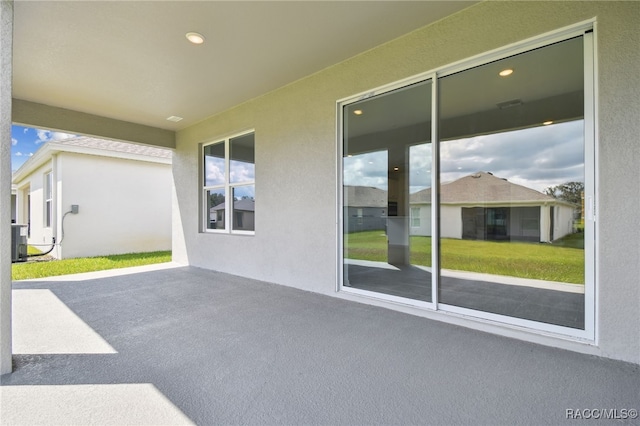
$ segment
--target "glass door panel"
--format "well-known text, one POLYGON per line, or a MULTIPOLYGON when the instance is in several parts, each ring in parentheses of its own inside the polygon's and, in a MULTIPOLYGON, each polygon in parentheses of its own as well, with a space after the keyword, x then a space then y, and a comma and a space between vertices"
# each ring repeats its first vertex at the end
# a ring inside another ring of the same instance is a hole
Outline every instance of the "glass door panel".
POLYGON ((578 37, 440 78, 439 83, 439 124, 440 274, 439 303, 459 307, 578 329, 585 329, 585 271, 583 195, 585 186, 584 81, 583 37, 578 37))
POLYGON ((402 298, 431 301, 430 241, 431 231, 431 202, 425 198, 431 186, 431 81, 424 81, 412 85, 353 103, 343 107, 344 142, 343 149, 343 251, 344 266, 343 285, 402 298))

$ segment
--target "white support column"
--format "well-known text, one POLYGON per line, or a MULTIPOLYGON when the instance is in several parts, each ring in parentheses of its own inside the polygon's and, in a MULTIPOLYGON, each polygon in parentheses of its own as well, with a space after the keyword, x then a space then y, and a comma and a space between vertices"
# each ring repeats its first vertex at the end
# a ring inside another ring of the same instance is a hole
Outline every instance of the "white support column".
POLYGON ((12 289, 11 274, 11 138, 12 114, 12 49, 13 27, 13 0, 0 0, 0 374, 6 374, 12 372, 11 293, 12 289))

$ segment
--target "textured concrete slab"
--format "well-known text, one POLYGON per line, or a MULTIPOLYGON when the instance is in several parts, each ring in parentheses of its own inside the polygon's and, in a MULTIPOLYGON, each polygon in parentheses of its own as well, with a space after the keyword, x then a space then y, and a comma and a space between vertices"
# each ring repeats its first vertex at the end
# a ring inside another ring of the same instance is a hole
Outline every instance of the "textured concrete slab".
POLYGON ((30 386, 10 386, 0 387, 0 398, 3 410, 0 420, 5 425, 74 425, 94 424, 107 425, 184 425, 194 424, 151 384, 101 384, 95 385, 30 386))
MULTIPOLYGON (((0 424, 54 423, 59 424, 177 424, 187 422, 199 424, 470 424, 513 425, 578 424, 573 418, 607 409, 606 416, 618 416, 617 424, 638 424, 632 416, 640 407, 640 367, 505 338, 380 308, 206 270, 184 267, 79 281, 14 282, 14 291, 47 290, 112 347, 117 353, 33 353, 14 355, 15 373, 2 377, 0 424)), ((610 424, 601 418, 587 424, 610 424)))
POLYGON ((54 354, 89 353, 117 353, 114 349, 98 334, 76 315, 48 289, 21 289, 13 291, 13 349, 13 354, 39 354, 50 353, 54 354))

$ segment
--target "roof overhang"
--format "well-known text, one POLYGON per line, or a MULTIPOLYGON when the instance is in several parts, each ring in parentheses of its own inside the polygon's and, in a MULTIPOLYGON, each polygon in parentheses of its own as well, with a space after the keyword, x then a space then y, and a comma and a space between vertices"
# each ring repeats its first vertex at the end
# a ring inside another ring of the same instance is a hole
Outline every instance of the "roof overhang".
POLYGON ((146 2, 16 1, 14 7, 13 92, 13 122, 29 126, 166 147, 175 148, 175 132, 246 101, 269 92, 469 7, 477 1, 372 1, 368 2, 334 1, 275 2, 265 1, 231 2, 186 2, 182 1, 146 2), (205 43, 198 46, 190 44, 184 36, 188 31, 198 31, 206 37, 205 43), (184 117, 180 122, 167 121, 170 116, 184 117))
POLYGON ((89 147, 68 145, 63 142, 50 141, 45 144, 17 170, 12 174, 12 183, 19 186, 20 183, 31 174, 52 159, 54 155, 63 152, 78 154, 139 161, 170 165, 172 162, 171 158, 157 157, 128 152, 123 152, 100 149, 89 147))

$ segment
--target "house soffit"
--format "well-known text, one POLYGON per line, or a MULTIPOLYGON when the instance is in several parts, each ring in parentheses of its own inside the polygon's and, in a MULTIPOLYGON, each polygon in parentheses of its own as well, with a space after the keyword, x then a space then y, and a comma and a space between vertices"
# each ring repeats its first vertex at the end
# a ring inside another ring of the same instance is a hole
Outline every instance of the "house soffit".
POLYGON ((452 14, 477 2, 415 2, 393 1, 369 2, 326 2, 320 1, 290 2, 133 2, 19 1, 14 4, 14 98, 168 130, 179 130, 245 101, 268 92, 452 14), (184 36, 189 31, 201 32, 207 39, 202 46, 191 45, 184 36), (172 115, 185 118, 177 123, 165 120, 172 115))

